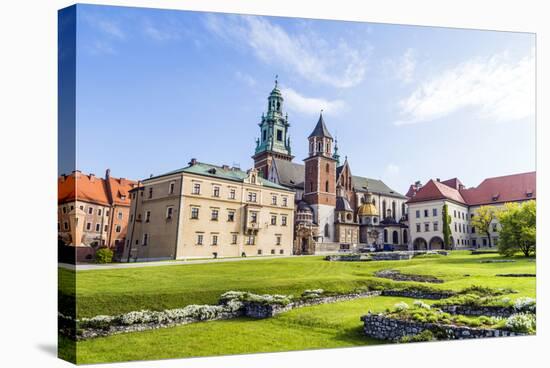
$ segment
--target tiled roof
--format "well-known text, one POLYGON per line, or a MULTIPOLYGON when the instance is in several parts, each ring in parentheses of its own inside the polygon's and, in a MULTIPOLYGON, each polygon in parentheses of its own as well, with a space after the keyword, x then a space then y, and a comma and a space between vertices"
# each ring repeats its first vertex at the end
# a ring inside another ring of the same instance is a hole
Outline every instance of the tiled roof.
POLYGON ((469 205, 477 205, 499 203, 518 201, 532 199, 536 199, 536 172, 528 172, 519 174, 488 178, 475 188, 466 189, 461 191, 463 196, 469 205), (529 197, 528 193, 531 193, 529 197))
MULTIPOLYGON (((106 180, 93 174, 87 175, 75 170, 71 175, 60 176, 58 179, 58 203, 64 203, 77 200, 104 205, 111 205, 110 195, 106 180)), ((110 177, 109 179, 111 186, 113 202, 120 205, 129 205, 130 203, 128 192, 136 182, 126 179, 122 179, 110 177), (126 199, 122 200, 122 195, 126 195, 126 199)))
MULTIPOLYGON (((303 185, 305 177, 305 165, 278 159, 274 159, 280 183, 286 187, 299 188, 303 188, 303 185)), ((375 179, 356 176, 352 176, 352 183, 356 191, 365 193, 367 184, 368 182, 368 189, 371 193, 385 195, 405 199, 406 197, 386 185, 383 181, 375 179)), ((337 167, 337 177, 339 176, 344 165, 337 167)))
POLYGON ((406 203, 414 203, 440 199, 449 199, 461 203, 469 205, 478 205, 500 203, 532 199, 536 199, 536 172, 529 172, 525 173, 490 178, 486 179, 478 186, 474 188, 464 189, 462 183, 456 178, 451 179, 441 182, 431 180, 416 192, 416 194, 406 203))
POLYGON ((406 197, 411 198, 416 194, 417 190, 415 186, 411 184, 406 194, 405 195, 406 197))
MULTIPOLYGON (((207 163, 197 162, 196 163, 183 168, 143 180, 144 183, 153 179, 179 173, 187 173, 234 181, 239 182, 243 182, 244 179, 248 177, 248 173, 236 168, 224 167, 207 163)), ((265 186, 277 189, 288 190, 290 189, 259 177, 258 178, 260 183, 265 186)))
POLYGON ((466 204, 465 200, 461 195, 459 191, 444 184, 440 182, 432 180, 429 180, 425 185, 416 192, 416 195, 407 201, 407 203, 414 203, 442 199, 449 199, 459 203, 466 204))

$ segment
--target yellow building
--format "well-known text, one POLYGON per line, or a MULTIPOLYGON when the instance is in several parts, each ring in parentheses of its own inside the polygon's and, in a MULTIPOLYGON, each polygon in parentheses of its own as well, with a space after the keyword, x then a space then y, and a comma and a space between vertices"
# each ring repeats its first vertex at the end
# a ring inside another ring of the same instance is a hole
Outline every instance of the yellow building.
POLYGON ((294 192, 260 177, 255 169, 244 172, 237 168, 200 163, 193 159, 187 167, 142 181, 139 187, 131 191, 131 206, 127 242, 122 261, 143 261, 169 259, 254 256, 261 255, 292 255, 294 212, 294 192))

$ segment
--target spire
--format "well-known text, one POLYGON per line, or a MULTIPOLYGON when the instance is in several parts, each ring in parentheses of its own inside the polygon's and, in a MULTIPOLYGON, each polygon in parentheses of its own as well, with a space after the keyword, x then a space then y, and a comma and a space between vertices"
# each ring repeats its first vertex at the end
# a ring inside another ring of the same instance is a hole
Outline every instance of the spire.
POLYGON ((338 152, 338 142, 336 137, 335 142, 334 153, 332 157, 337 161, 337 164, 339 167, 340 163, 340 156, 338 152))
POLYGON ((319 119, 313 131, 309 136, 308 138, 315 137, 323 137, 331 139, 333 139, 328 130, 325 124, 322 113, 323 110, 321 110, 319 119))

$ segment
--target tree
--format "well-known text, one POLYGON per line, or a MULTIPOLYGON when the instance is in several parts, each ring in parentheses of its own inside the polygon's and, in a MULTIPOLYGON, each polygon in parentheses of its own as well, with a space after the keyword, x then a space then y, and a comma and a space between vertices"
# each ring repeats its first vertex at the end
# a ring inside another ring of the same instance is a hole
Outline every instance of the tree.
POLYGON ((451 229, 450 225, 451 221, 451 217, 448 213, 448 208, 447 204, 444 204, 443 207, 442 215, 443 225, 443 239, 445 247, 448 249, 450 248, 450 243, 451 229))
POLYGON ((501 229, 499 233, 499 252, 506 256, 511 256, 520 251, 527 257, 536 253, 536 205, 535 201, 531 200, 521 204, 517 203, 509 203, 505 204, 505 208, 497 215, 501 225, 501 229))
POLYGON ((475 213, 475 214, 471 219, 471 223, 476 229, 479 233, 483 233, 487 235, 489 248, 492 245, 491 240, 490 227, 492 223, 497 217, 497 209, 493 206, 480 206, 475 213))

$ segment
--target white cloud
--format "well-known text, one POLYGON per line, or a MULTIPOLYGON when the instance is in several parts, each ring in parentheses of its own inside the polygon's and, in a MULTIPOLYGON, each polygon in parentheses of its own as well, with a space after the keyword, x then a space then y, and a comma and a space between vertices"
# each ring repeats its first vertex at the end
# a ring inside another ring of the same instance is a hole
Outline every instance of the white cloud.
POLYGON ((176 40, 180 39, 180 34, 172 27, 160 27, 152 23, 150 20, 146 19, 143 23, 142 28, 146 36, 156 41, 165 41, 176 40))
POLYGON ((95 15, 88 13, 84 13, 83 18, 88 24, 96 29, 109 36, 116 39, 121 40, 126 39, 126 35, 117 23, 111 20, 95 15))
POLYGON ((396 64, 394 69, 396 78, 400 80, 405 83, 409 83, 413 81, 413 75, 415 71, 416 65, 416 60, 415 51, 409 47, 402 56, 398 63, 396 64))
POLYGON ((454 66, 428 79, 415 89, 410 96, 400 101, 399 105, 402 118, 396 125, 419 123, 438 119, 449 115, 464 108, 474 108, 479 117, 496 122, 519 120, 534 115, 535 72, 534 53, 512 62, 507 52, 487 58, 470 60, 454 66))
POLYGON ((247 86, 252 87, 256 85, 256 80, 251 76, 249 74, 238 71, 236 71, 235 74, 235 78, 242 82, 246 84, 247 86))
POLYGON ((284 97, 286 104, 290 110, 310 115, 315 115, 319 114, 321 109, 330 115, 336 115, 342 111, 346 106, 342 100, 329 100, 322 98, 307 97, 303 95, 291 88, 286 88, 282 87, 281 91, 284 97))
POLYGON ((385 170, 388 175, 392 175, 393 176, 398 175, 400 171, 400 167, 399 166, 392 163, 391 163, 387 165, 385 170))
POLYGON ((295 33, 289 33, 279 26, 272 23, 265 18, 252 16, 222 16, 210 15, 205 18, 205 25, 210 31, 223 38, 240 46, 243 45, 252 50, 256 57, 267 64, 283 67, 301 76, 302 78, 340 88, 352 87, 360 83, 364 78, 367 67, 367 58, 371 48, 365 44, 357 49, 353 47, 342 39, 335 44, 331 44, 319 35, 311 32, 295 33))

